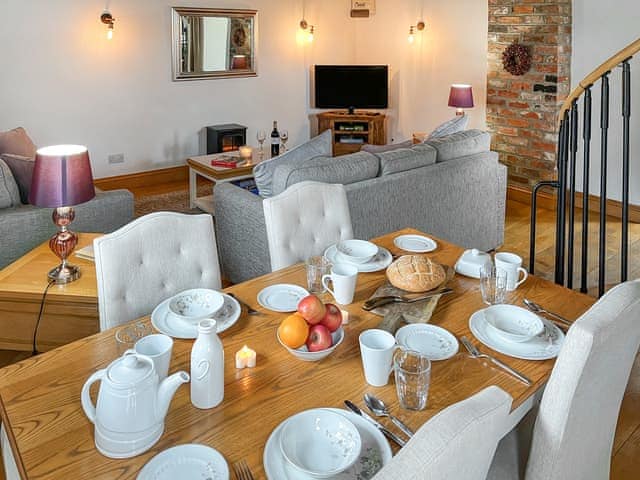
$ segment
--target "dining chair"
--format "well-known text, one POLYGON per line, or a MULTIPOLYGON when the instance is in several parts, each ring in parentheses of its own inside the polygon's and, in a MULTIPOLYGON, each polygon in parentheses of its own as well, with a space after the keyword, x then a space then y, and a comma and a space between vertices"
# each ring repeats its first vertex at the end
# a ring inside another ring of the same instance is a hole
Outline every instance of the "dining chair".
POLYGON ((11 447, 4 425, 3 423, 0 427, 0 449, 2 453, 2 460, 4 467, 4 480, 20 480, 20 475, 11 447))
POLYGON ((221 289, 221 277, 212 217, 208 214, 190 215, 171 212, 157 212, 140 217, 114 232, 95 239, 94 244, 100 325, 101 331, 148 314, 162 301, 184 290, 192 288, 221 289))
POLYGON ((354 238, 346 193, 343 185, 306 181, 292 185, 283 192, 263 201, 267 236, 272 272, 304 260, 313 255, 321 255, 327 247, 342 240, 354 238))
POLYGON ((608 292, 570 327, 542 397, 533 428, 530 450, 522 451, 515 438, 516 430, 507 435, 500 444, 487 478, 493 480, 512 480, 522 478, 529 480, 590 480, 609 478, 611 455, 617 420, 623 396, 640 343, 640 279, 619 284, 608 292))
POLYGON ((511 396, 496 386, 490 386, 476 394, 443 410, 423 425, 391 461, 374 476, 374 480, 422 480, 426 479, 443 480, 481 480, 485 478, 509 413, 512 401, 511 396))

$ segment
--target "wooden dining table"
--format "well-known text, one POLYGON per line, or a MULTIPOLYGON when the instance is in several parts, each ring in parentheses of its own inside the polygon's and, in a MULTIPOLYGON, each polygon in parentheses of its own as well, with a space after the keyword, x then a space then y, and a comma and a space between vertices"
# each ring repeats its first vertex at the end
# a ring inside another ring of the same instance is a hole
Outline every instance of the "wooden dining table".
MULTIPOLYGON (((364 379, 358 341, 360 331, 378 326, 383 318, 362 310, 362 304, 385 280, 385 271, 359 274, 354 302, 342 308, 349 312, 349 323, 344 325, 345 339, 330 356, 318 362, 304 362, 295 358, 279 344, 276 335, 277 326, 287 314, 269 311, 258 304, 257 295, 263 288, 279 283, 306 285, 305 266, 298 264, 224 289, 259 311, 261 315, 248 315, 245 309, 235 325, 220 334, 225 353, 225 381, 224 400, 219 406, 208 410, 197 409, 191 404, 189 384, 181 386, 174 397, 167 415, 164 434, 150 450, 133 458, 114 460, 100 454, 94 446, 94 428, 83 412, 80 401, 81 387, 95 370, 105 367, 118 356, 113 329, 82 339, 0 370, 0 413, 20 473, 24 479, 134 479, 140 470, 154 455, 176 445, 190 443, 205 444, 218 450, 230 464, 245 459, 256 478, 265 478, 263 454, 266 441, 274 429, 287 418, 304 410, 320 407, 342 408, 346 398, 363 407, 363 394, 373 393, 390 405, 391 411, 414 430, 443 409, 491 385, 497 385, 513 397, 514 410, 543 387, 551 372, 555 360, 535 361, 522 360, 500 354, 481 344, 479 350, 492 354, 527 375, 534 383, 528 386, 482 360, 470 358, 462 349, 449 360, 433 362, 427 408, 422 411, 403 410, 399 406, 393 380, 385 387, 369 387, 364 379), (257 351, 256 368, 235 369, 234 355, 244 344, 257 351)), ((454 292, 441 298, 429 323, 444 327, 458 337, 465 335, 479 345, 469 330, 468 322, 472 313, 484 307, 478 280, 456 274, 449 284, 454 292)), ((520 305, 525 296, 570 319, 575 319, 593 305, 593 298, 531 275, 525 283, 507 296, 506 302, 520 305)), ((190 353, 194 341, 175 339, 170 372, 190 369, 190 353)), ((453 266, 463 252, 462 248, 436 238, 439 247, 428 256, 443 265, 453 266)), ((395 246, 392 240, 400 234, 421 233, 411 228, 374 238, 375 243, 390 250, 394 255, 406 253, 395 246)), ((92 394, 95 400, 98 390, 95 386, 92 394)), ((393 430, 385 418, 380 421, 393 430)))

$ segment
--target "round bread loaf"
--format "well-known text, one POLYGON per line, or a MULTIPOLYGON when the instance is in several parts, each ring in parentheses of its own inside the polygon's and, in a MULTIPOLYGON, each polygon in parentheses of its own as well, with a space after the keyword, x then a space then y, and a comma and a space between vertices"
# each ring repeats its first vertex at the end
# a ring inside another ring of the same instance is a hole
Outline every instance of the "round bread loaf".
POLYGON ((441 285, 447 276, 442 266, 432 261, 424 255, 406 255, 400 257, 387 268, 386 275, 392 285, 397 288, 411 292, 424 292, 435 288, 441 285))

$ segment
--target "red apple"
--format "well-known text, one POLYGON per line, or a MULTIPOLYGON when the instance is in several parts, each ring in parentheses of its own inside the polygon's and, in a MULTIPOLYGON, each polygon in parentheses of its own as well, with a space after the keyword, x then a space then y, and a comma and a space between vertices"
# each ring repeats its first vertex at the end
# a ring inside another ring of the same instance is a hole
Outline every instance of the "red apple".
POLYGON ((342 314, 340 310, 336 305, 332 304, 326 304, 325 306, 326 312, 320 322, 320 324, 328 328, 330 332, 334 332, 341 326, 342 322, 342 314))
POLYGON ((306 296, 299 303, 297 309, 302 316, 310 325, 314 325, 320 322, 325 315, 325 306, 317 296, 313 295, 306 296))
POLYGON ((318 324, 312 326, 309 331, 309 334, 306 343, 309 352, 315 352, 327 349, 332 346, 332 337, 331 333, 328 328, 323 325, 318 324))

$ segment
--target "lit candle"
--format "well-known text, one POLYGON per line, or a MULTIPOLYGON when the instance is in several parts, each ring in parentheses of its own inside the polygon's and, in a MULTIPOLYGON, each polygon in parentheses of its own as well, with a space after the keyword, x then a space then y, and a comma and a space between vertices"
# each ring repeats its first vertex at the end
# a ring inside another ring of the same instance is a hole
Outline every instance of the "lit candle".
POLYGON ((240 158, 246 160, 250 160, 252 157, 252 148, 249 146, 244 145, 246 146, 240 146, 239 148, 239 152, 240 158))
POLYGON ((256 352, 245 345, 236 353, 235 358, 236 368, 239 369, 246 368, 244 367, 252 368, 256 366, 256 352))
POLYGON ((341 309, 342 319, 342 324, 345 325, 349 323, 349 312, 341 309))

